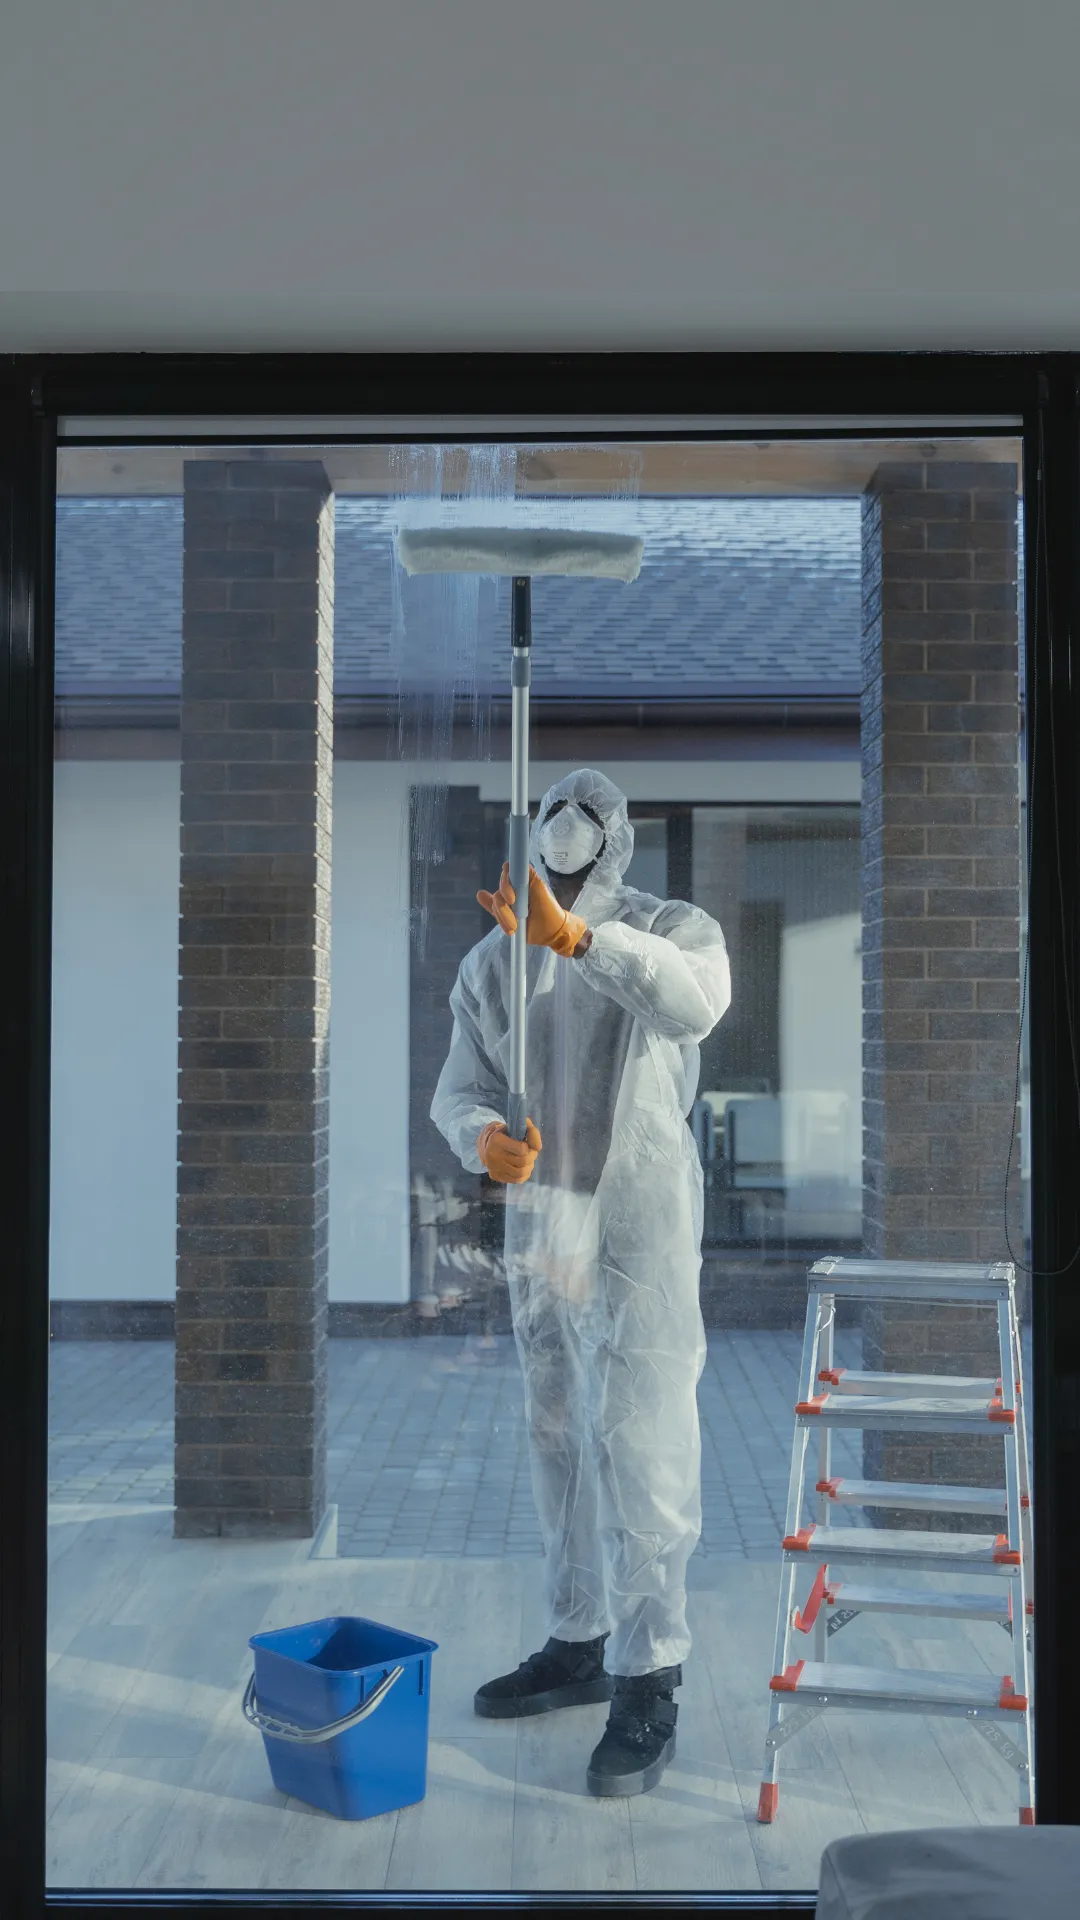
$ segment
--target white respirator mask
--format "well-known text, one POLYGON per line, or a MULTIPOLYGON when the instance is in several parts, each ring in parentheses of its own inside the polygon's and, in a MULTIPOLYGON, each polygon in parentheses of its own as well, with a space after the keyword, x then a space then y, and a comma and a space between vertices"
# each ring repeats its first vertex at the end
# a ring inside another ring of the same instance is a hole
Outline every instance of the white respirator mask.
POLYGON ((543 861, 551 871, 563 875, 576 873, 595 860, 604 842, 604 832, 577 804, 571 802, 543 824, 539 831, 537 844, 543 861))

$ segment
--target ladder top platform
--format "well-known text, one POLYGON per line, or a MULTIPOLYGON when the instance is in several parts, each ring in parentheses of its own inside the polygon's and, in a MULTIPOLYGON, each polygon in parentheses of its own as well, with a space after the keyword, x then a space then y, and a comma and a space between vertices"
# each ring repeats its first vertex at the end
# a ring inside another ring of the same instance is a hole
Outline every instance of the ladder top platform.
POLYGON ((834 1293, 883 1298, 942 1298, 992 1301, 1007 1296, 1015 1283, 1015 1269, 1011 1262, 968 1264, 925 1261, 875 1260, 830 1255, 813 1263, 808 1271, 808 1288, 811 1293, 834 1293))

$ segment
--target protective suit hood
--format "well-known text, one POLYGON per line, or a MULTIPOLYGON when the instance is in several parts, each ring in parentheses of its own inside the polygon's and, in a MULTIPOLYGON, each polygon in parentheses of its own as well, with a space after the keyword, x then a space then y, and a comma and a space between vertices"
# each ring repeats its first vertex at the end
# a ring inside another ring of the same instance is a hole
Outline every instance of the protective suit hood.
POLYGON ((596 769, 584 768, 571 773, 552 785, 541 801, 532 829, 530 844, 530 859, 542 876, 546 873, 538 842, 539 831, 552 806, 560 800, 590 808, 600 821, 605 835, 604 846, 583 886, 579 899, 594 898, 617 891, 632 857, 634 846, 634 830, 629 820, 626 798, 608 777, 596 769))

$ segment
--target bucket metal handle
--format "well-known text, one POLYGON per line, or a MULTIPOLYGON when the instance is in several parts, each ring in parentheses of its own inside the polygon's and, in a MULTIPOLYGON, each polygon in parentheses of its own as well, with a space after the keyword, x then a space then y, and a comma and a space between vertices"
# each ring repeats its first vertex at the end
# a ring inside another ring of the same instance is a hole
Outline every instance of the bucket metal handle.
POLYGON ((343 1718, 321 1728, 305 1729, 267 1714, 259 1708, 255 1691, 255 1675, 253 1671, 245 1691, 242 1706, 244 1716, 250 1724, 269 1736, 298 1744, 312 1745, 322 1743, 348 1731, 374 1713, 403 1674, 404 1668, 398 1665, 382 1680, 366 1701, 343 1718))

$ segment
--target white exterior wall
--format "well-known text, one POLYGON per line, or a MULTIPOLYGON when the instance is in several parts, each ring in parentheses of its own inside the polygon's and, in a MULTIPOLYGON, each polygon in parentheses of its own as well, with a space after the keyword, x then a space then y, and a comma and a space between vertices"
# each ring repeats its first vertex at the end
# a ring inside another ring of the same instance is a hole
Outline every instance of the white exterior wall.
POLYGON ((780 1082, 785 1094, 795 1096, 785 1106, 785 1163, 795 1184, 824 1176, 841 1182, 847 1190, 846 1203, 852 1212, 861 1213, 862 1181, 862 1010, 861 916, 855 912, 785 927, 782 936, 780 996, 780 1082), (813 1126, 813 1096, 825 1093, 830 1111, 838 1094, 846 1105, 827 1126, 813 1126))
MULTIPOLYGON (((55 781, 51 1289, 56 1300, 171 1300, 175 1291, 179 826, 179 764, 173 761, 59 761, 55 781)), ((397 766, 347 762, 335 768, 330 1262, 333 1299, 408 1299, 408 1111, 407 770, 397 766)))
MULTIPOLYGON (((772 760, 745 758, 703 760, 602 762, 601 770, 632 800, 692 804, 718 802, 747 805, 773 803, 831 802, 859 803, 861 791, 860 763, 857 752, 843 759, 772 760)), ((510 800, 510 768, 507 762, 456 765, 451 776, 455 784, 479 785, 482 800, 510 800)), ((581 760, 559 762, 538 762, 530 766, 530 801, 537 804, 549 786, 583 764, 581 760)))
POLYGON ((178 762, 61 760, 55 770, 51 1204, 51 1292, 55 1299, 167 1299, 175 1292, 179 838, 180 773, 178 762))
MULTIPOLYGON (((179 825, 179 768, 177 762, 61 760, 56 768, 52 1262, 52 1292, 55 1299, 171 1299, 174 1292, 179 825)), ((339 1301, 404 1301, 409 1297, 408 1114, 409 1073, 408 800, 410 785, 433 770, 399 763, 338 760, 335 766, 331 1064, 330 1296, 339 1301)), ((605 769, 635 800, 850 801, 859 797, 858 761, 723 761, 606 763, 605 769)), ((503 763, 455 763, 450 778, 493 800, 509 797, 509 767, 503 763)), ((571 767, 569 763, 538 763, 532 768, 532 800, 571 767)), ((823 969, 819 991, 848 995, 851 987, 823 969)))
POLYGON ((408 856, 409 784, 405 769, 392 763, 338 762, 334 769, 331 964, 330 1221, 329 1287, 333 1300, 405 1302, 409 1297, 409 1019, 408 856))

